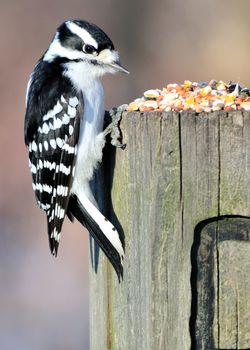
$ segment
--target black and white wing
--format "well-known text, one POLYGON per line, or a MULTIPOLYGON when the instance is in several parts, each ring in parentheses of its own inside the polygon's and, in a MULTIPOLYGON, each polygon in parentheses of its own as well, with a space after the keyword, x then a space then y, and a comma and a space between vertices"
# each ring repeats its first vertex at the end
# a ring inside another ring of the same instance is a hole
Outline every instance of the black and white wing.
MULTIPOLYGON (((29 149, 29 166, 32 174, 33 182, 33 187, 39 207, 45 211, 47 215, 48 231, 50 247, 52 254, 56 256, 58 248, 62 226, 67 209, 74 174, 74 170, 77 152, 77 144, 79 135, 80 119, 83 112, 83 101, 80 95, 74 94, 73 90, 63 94, 54 101, 54 106, 45 113, 41 113, 41 108, 32 105, 33 101, 28 99, 25 121, 25 142, 29 149), (34 112, 41 115, 34 115, 34 112)), ((39 104, 39 100, 34 101, 39 104)))

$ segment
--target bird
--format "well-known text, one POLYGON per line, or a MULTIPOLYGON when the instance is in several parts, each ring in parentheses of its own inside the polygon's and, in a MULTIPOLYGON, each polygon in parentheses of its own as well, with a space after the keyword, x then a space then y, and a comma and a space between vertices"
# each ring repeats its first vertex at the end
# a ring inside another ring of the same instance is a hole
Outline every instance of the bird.
POLYGON ((105 108, 104 103, 104 90, 101 80, 102 76, 108 73, 114 74, 118 72, 129 73, 120 63, 119 54, 109 36, 99 26, 84 20, 72 19, 64 22, 58 27, 54 36, 47 49, 35 66, 28 81, 26 93, 26 108, 24 126, 24 140, 28 150, 29 166, 32 177, 32 184, 38 206, 46 212, 49 244, 52 255, 57 256, 63 223, 66 215, 72 222, 75 217, 88 231, 103 251, 113 266, 119 279, 123 276, 124 246, 117 230, 113 225, 100 211, 90 188, 90 181, 93 177, 95 171, 102 159, 102 153, 107 132, 103 129, 105 108))

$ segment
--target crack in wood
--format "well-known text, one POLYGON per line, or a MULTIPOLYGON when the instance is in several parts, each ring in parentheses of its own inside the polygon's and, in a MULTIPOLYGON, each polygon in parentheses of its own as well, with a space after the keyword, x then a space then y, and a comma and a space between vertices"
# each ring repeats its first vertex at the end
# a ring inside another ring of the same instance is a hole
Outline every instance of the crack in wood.
POLYGON ((181 113, 179 113, 178 116, 178 123, 179 143, 179 163, 180 183, 180 195, 179 193, 180 200, 180 207, 181 231, 181 237, 182 247, 183 249, 184 241, 184 219, 183 221, 184 215, 184 209, 183 190, 183 170, 182 151, 182 136, 181 117, 181 113))
POLYGON ((235 311, 236 319, 236 349, 239 349, 239 330, 240 332, 239 327, 239 297, 238 288, 236 285, 236 301, 235 299, 236 307, 236 313, 235 311))
POLYGON ((219 239, 219 223, 217 220, 216 227, 215 237, 216 255, 216 267, 217 285, 217 340, 218 348, 220 348, 220 302, 219 304, 220 296, 220 266, 219 239))

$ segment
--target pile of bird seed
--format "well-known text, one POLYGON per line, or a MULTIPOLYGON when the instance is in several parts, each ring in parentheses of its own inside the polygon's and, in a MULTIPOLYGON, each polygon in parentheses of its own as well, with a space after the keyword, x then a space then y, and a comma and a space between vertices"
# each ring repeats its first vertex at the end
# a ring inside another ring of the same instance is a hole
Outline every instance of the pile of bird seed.
POLYGON ((182 84, 169 84, 161 90, 159 89, 152 89, 144 92, 144 96, 136 99, 128 105, 127 110, 130 111, 139 111, 143 112, 152 111, 181 111, 185 110, 194 111, 198 113, 203 112, 209 112, 221 110, 230 111, 241 110, 250 111, 250 91, 238 83, 236 84, 231 82, 227 84, 222 81, 211 80, 209 83, 203 82, 192 82, 187 80, 182 84))

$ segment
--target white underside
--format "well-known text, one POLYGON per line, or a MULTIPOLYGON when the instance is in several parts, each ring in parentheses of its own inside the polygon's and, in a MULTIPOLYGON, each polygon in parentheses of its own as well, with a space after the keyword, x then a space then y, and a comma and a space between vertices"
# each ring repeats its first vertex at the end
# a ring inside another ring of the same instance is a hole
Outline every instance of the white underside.
POLYGON ((102 132, 103 128, 104 112, 104 94, 102 85, 100 79, 92 75, 87 75, 88 67, 86 67, 86 63, 78 64, 80 63, 71 63, 69 67, 67 75, 76 87, 83 95, 84 106, 83 110, 84 110, 80 126, 80 132, 79 136, 77 157, 75 169, 75 173, 73 182, 71 192, 76 194, 79 198, 82 192, 91 200, 93 199, 89 186, 89 182, 93 176, 94 171, 102 158, 102 150, 105 144, 105 138, 102 132))
POLYGON ((102 157, 102 151, 105 144, 105 137, 103 132, 104 108, 104 94, 102 85, 100 79, 93 74, 86 75, 88 68, 85 63, 70 63, 67 75, 72 81, 78 91, 82 93, 84 102, 84 110, 80 126, 80 132, 79 136, 77 157, 74 177, 71 192, 77 196, 83 206, 88 212, 90 216, 94 219, 104 234, 112 244, 119 254, 121 258, 121 264, 123 261, 124 251, 116 229, 98 210, 88 182, 92 179, 95 170, 102 157))

